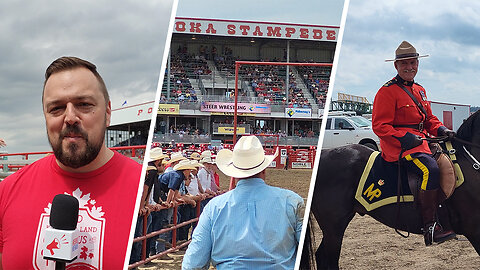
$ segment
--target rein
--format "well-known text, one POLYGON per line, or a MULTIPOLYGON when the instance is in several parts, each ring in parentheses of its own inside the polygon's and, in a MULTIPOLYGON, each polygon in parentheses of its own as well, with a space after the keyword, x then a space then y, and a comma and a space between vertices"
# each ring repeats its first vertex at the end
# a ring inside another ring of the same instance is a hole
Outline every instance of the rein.
POLYGON ((462 146, 465 152, 466 156, 470 158, 470 160, 473 164, 473 167, 477 172, 480 168, 480 164, 478 160, 464 147, 466 146, 462 146))
POLYGON ((464 151, 464 153, 468 161, 469 160, 471 161, 474 170, 479 171, 480 167, 480 162, 469 152, 465 146, 466 145, 478 148, 480 148, 480 145, 464 140, 456 137, 454 137, 453 140, 458 142, 461 144, 464 151))
POLYGON ((467 145, 474 147, 480 148, 480 145, 478 144, 473 143, 456 137, 454 137, 453 140, 459 142, 460 144, 467 145))
MULTIPOLYGON (((474 169, 474 170, 479 171, 480 169, 480 162, 469 152, 465 146, 466 145, 474 147, 480 148, 480 145, 455 137, 453 137, 452 140, 457 142, 461 144, 465 155, 468 161, 469 159, 474 169)), ((441 136, 443 137, 427 138, 429 137, 422 139, 430 142, 443 142, 447 140, 449 136, 441 136)))

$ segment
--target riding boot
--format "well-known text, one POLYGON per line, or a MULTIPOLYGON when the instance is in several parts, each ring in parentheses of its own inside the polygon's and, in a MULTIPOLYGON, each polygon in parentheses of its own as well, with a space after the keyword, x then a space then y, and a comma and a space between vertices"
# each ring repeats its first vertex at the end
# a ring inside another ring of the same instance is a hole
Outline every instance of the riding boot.
POLYGON ((437 243, 441 243, 448 240, 455 238, 456 234, 450 230, 444 230, 441 225, 437 222, 436 215, 438 204, 438 188, 433 190, 421 190, 418 194, 419 201, 421 209, 422 216, 424 227, 424 237, 426 246, 430 246, 433 242, 437 243))
POLYGON ((443 202, 448 198, 440 187, 438 190, 438 202, 437 215, 437 219, 441 226, 444 231, 453 231, 453 228, 450 222, 450 218, 449 215, 448 210, 443 202))

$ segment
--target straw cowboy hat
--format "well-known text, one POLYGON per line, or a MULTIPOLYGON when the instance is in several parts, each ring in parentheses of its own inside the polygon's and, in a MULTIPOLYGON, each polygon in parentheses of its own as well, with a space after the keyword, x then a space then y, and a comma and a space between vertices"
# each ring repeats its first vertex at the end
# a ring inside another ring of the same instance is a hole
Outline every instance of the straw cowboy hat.
POLYGON ((254 175, 262 171, 269 166, 278 154, 278 147, 274 155, 265 155, 264 150, 260 141, 256 136, 244 136, 235 144, 233 151, 227 149, 223 149, 218 152, 216 160, 216 163, 218 167, 225 175, 237 178, 246 178, 254 175))
POLYGON ((171 154, 170 159, 167 163, 167 164, 171 164, 173 162, 181 160, 185 160, 188 159, 184 157, 181 152, 175 152, 171 154))
POLYGON ((400 44, 396 50, 395 55, 396 53, 395 59, 389 59, 385 60, 386 62, 393 61, 404 60, 408 59, 424 57, 428 57, 430 55, 419 55, 414 47, 410 43, 406 41, 402 41, 402 43, 400 44))
POLYGON ((190 160, 186 159, 182 160, 172 168, 176 171, 189 169, 193 170, 197 170, 197 167, 192 164, 190 160))
POLYGON ((163 153, 162 149, 159 147, 157 147, 150 150, 150 161, 155 161, 160 159, 164 159, 168 157, 168 155, 163 153))
POLYGON ((190 159, 195 160, 200 160, 201 158, 200 154, 196 152, 193 152, 192 154, 191 152, 190 159))

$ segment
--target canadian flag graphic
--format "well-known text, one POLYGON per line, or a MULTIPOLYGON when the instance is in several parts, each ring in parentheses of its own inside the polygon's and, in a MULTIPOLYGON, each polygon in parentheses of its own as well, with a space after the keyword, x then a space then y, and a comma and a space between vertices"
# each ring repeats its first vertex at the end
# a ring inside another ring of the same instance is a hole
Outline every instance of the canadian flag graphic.
MULTIPOLYGON (((90 197, 90 193, 84 194, 78 187, 71 195, 77 198, 79 202, 79 218, 77 226, 79 237, 74 240, 79 243, 80 254, 76 260, 66 266, 66 269, 90 269, 95 270, 100 269, 103 261, 103 243, 105 227, 105 218, 103 218, 104 213, 101 206, 96 205, 96 201, 90 197)), ((33 263, 35 269, 55 269, 55 264, 51 261, 43 259, 42 249, 45 244, 45 230, 49 227, 49 221, 51 206, 51 202, 44 209, 44 213, 41 215, 37 230, 34 252, 33 263)), ((47 250, 53 254, 57 250, 66 242, 60 237, 54 239, 47 244, 47 250)))

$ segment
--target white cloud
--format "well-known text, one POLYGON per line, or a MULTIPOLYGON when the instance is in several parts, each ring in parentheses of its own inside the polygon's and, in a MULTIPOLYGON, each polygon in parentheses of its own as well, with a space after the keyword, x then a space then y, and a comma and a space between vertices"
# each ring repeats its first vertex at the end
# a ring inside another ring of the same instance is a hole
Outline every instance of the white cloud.
POLYGON ((125 99, 134 104, 154 100, 167 31, 173 0, 156 1, 152 0, 139 2, 131 0, 119 1, 63 1, 57 0, 47 1, 5 0, 0 2, 0 58, 0 118, 2 125, 0 129, 0 138, 6 138, 8 152, 45 151, 50 150, 46 137, 41 105, 41 94, 45 69, 52 61, 61 56, 68 55, 78 56, 94 63, 107 84, 112 100, 119 103, 125 99))
POLYGON ((350 4, 334 89, 338 92, 348 88, 349 94, 365 96, 371 101, 379 87, 397 73, 391 63, 385 63, 384 59, 393 58, 396 47, 403 40, 410 41, 420 54, 430 54, 429 58, 420 59, 420 65, 416 80, 427 89, 429 99, 436 101, 479 105, 480 96, 479 92, 480 79, 476 74, 480 68, 480 37, 478 33, 480 29, 480 3, 468 1, 396 1, 357 1, 352 0, 350 4))

